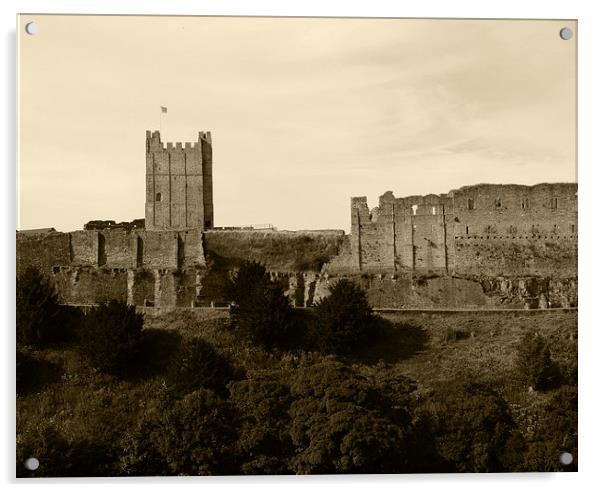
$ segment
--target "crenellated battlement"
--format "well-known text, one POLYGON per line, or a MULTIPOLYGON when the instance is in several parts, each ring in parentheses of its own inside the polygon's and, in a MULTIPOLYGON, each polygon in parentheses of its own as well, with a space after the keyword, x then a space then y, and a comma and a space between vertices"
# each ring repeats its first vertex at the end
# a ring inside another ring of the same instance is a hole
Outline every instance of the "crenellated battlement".
POLYGON ((211 132, 199 132, 198 142, 162 142, 161 139, 159 130, 154 131, 146 130, 146 139, 147 143, 146 148, 147 153, 161 151, 170 151, 201 150, 203 143, 211 145, 211 132))

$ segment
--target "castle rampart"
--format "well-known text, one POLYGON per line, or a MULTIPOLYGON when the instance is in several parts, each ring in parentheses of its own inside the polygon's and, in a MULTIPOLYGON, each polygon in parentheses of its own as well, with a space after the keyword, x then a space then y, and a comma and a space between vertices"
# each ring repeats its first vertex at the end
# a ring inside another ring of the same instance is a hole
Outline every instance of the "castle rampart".
POLYGON ((577 185, 570 183, 529 185, 483 185, 467 186, 442 195, 415 196, 395 198, 392 192, 387 192, 380 197, 379 206, 369 212, 366 197, 351 198, 351 264, 354 271, 379 273, 414 272, 423 274, 544 275, 576 276, 577 254, 577 185))

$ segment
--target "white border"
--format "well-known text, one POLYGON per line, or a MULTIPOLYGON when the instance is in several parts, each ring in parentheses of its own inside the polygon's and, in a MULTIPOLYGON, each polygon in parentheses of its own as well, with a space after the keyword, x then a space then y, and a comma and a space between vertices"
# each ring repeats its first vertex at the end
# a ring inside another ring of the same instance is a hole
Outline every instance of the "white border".
POLYGON ((313 0, 277 1, 144 0, 45 1, 28 1, 4 0, 0 3, 3 46, 1 72, 3 116, 0 120, 3 153, 3 232, 0 251, 3 262, 0 298, 4 337, 2 366, 5 377, 2 387, 7 389, 1 406, 3 430, 0 451, 3 481, 14 485, 14 361, 15 165, 15 13, 69 13, 114 14, 321 16, 366 17, 445 17, 578 19, 579 23, 579 239, 580 290, 579 357, 580 367, 579 390, 579 474, 565 474, 396 476, 274 477, 152 478, 128 480, 119 479, 51 480, 20 482, 27 489, 35 484, 47 487, 79 487, 84 483, 98 490, 110 485, 119 489, 128 485, 156 489, 160 487, 179 485, 198 487, 219 486, 250 489, 310 487, 324 489, 337 485, 350 489, 363 489, 373 484, 379 488, 398 490, 403 487, 445 488, 446 492, 487 489, 496 490, 543 488, 547 490, 594 489, 601 481, 597 474, 598 462, 602 457, 600 450, 601 388, 600 352, 602 348, 601 325, 597 311, 598 279, 602 278, 597 253, 601 245, 598 221, 599 167, 602 163, 600 148, 602 144, 600 118, 602 111, 600 93, 602 86, 600 55, 602 44, 602 18, 594 0, 535 1, 511 0, 492 2, 473 0, 443 0, 404 2, 388 2, 384 0, 348 0, 341 2, 313 0))

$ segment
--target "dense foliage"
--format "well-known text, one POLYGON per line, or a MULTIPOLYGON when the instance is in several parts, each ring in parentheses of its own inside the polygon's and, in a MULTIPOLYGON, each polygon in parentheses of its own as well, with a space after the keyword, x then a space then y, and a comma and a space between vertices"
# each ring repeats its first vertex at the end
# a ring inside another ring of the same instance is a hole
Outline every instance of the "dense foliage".
POLYGON ((463 472, 500 472, 508 469, 505 459, 510 459, 517 450, 510 448, 517 445, 513 438, 516 427, 507 403, 494 389, 482 384, 464 382, 448 384, 434 392, 426 407, 432 422, 432 430, 435 436, 435 446, 440 455, 449 463, 454 464, 454 471, 463 472))
POLYGON ((546 341, 542 335, 538 333, 527 332, 521 339, 518 347, 517 360, 517 367, 519 375, 525 384, 536 390, 545 390, 558 385, 560 378, 559 370, 556 364, 552 361, 550 351, 546 341))
POLYGON ((193 338, 186 338, 181 341, 180 349, 172 361, 169 373, 170 384, 177 392, 185 394, 203 388, 211 389, 220 394, 227 392, 226 385, 235 378, 235 370, 230 362, 215 350, 211 345, 201 338, 195 337, 193 338))
POLYGON ((60 319, 60 310, 58 304, 56 291, 50 283, 37 269, 30 267, 20 276, 16 279, 16 336, 18 345, 42 345, 62 339, 60 319))
POLYGON ((108 303, 102 304, 91 309, 85 317, 80 335, 80 344, 82 353, 93 367, 104 373, 124 374, 132 369, 136 364, 142 338, 142 330, 144 321, 142 315, 136 312, 135 307, 113 300, 108 303))
POLYGON ((318 302, 315 307, 315 315, 316 321, 313 325, 310 336, 319 352, 341 354, 351 351, 372 338, 377 338, 377 320, 369 304, 364 291, 354 283, 346 279, 342 279, 335 283, 330 289, 329 295, 318 302))
POLYGON ((144 320, 132 307, 114 301, 94 309, 80 319, 78 344, 20 347, 17 356, 17 476, 74 476, 467 472, 538 471, 577 470, 576 463, 562 466, 558 456, 565 450, 577 458, 577 396, 570 354, 577 350, 572 326, 533 336, 531 326, 518 326, 513 314, 507 328, 525 336, 516 347, 514 338, 502 333, 503 345, 496 344, 496 329, 486 317, 465 320, 466 329, 447 318, 434 329, 435 317, 420 317, 424 327, 407 322, 387 325, 387 337, 371 347, 379 357, 353 350, 358 344, 369 348, 385 319, 374 316, 361 291, 351 284, 340 281, 314 311, 312 326, 303 343, 320 348, 320 352, 308 351, 300 342, 287 351, 283 336, 297 321, 288 304, 270 304, 269 292, 275 285, 260 264, 247 264, 230 286, 235 300, 235 331, 226 312, 182 312, 144 320), (557 388, 549 375, 560 359, 565 385, 557 388), (23 462, 31 456, 41 460, 37 471, 26 470, 23 462), (267 307, 275 305, 281 314, 270 315, 267 307), (266 303, 256 312, 251 300, 266 303), (263 338, 275 333, 277 344, 263 338), (339 300, 338 309, 326 300, 339 300), (466 331, 470 336, 448 335, 466 331))
POLYGON ((269 275, 264 266, 257 262, 244 262, 227 288, 228 297, 234 302, 231 308, 231 319, 238 332, 252 342, 268 348, 287 346, 293 336, 294 325, 292 308, 281 286, 270 279, 269 275))

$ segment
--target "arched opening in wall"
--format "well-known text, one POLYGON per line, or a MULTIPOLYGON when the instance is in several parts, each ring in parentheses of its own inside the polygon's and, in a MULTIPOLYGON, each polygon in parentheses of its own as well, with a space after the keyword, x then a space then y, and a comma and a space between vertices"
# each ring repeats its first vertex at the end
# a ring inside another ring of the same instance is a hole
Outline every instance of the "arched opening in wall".
POLYGON ((521 207, 522 209, 526 209, 530 208, 530 203, 528 198, 523 198, 521 201, 521 207))
POLYGON ((144 243, 143 239, 139 236, 137 236, 136 260, 137 267, 142 267, 143 265, 144 251, 144 243))
POLYGON ((555 197, 551 199, 551 209, 557 209, 558 207, 558 198, 555 197))
POLYGON ((502 200, 500 198, 496 198, 494 204, 495 208, 498 209, 502 208, 502 200))
POLYGON ((415 204, 411 206, 412 211, 412 215, 416 215, 417 213, 417 211, 418 205, 415 204))
POLYGON ((436 207, 434 206, 433 205, 431 210, 432 214, 432 215, 436 215, 436 207))
POLYGON ((106 264, 106 241, 105 236, 101 233, 99 233, 98 236, 98 265, 101 266, 106 264))
POLYGON ((465 231, 466 229, 466 235, 470 234, 469 233, 469 226, 466 226, 465 231))
POLYGON ((570 230, 573 235, 575 232, 575 224, 571 224, 570 226, 570 230))
POLYGON ((155 200, 155 201, 160 202, 162 201, 162 193, 158 192, 160 193, 156 193, 155 200))
POLYGON ((474 210, 475 208, 475 202, 474 198, 468 198, 467 206, 468 210, 474 210))

